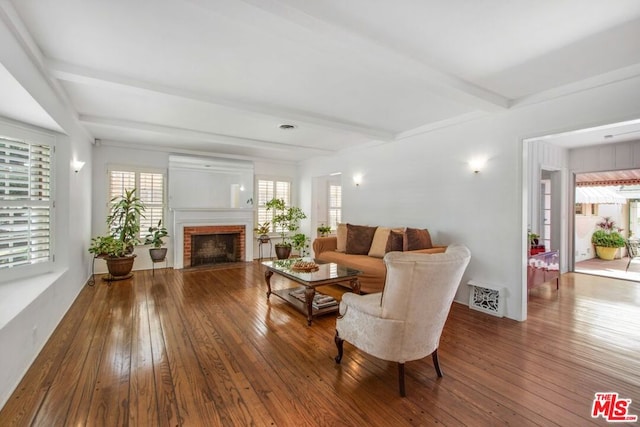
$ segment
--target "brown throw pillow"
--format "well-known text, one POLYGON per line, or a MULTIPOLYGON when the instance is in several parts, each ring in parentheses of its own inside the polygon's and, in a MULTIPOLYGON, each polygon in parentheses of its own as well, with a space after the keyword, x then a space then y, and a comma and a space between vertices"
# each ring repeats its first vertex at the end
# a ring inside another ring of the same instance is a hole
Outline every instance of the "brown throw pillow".
POLYGON ((427 229, 421 229, 407 228, 405 231, 405 235, 406 245, 405 250, 408 251, 422 249, 429 249, 433 247, 430 235, 427 229))
POLYGON ((347 224, 347 231, 346 254, 353 254, 368 255, 369 250, 377 227, 362 226, 347 224))
POLYGON ((391 230, 387 242, 385 252, 399 251, 403 251, 404 232, 400 231, 395 231, 391 230))

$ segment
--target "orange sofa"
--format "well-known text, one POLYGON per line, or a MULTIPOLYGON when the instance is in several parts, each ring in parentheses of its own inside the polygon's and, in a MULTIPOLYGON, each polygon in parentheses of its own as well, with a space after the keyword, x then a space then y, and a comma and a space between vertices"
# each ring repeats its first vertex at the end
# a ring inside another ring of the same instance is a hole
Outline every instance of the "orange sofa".
MULTIPOLYGON (((313 243, 313 248, 315 259, 327 262, 332 262, 343 265, 362 271, 362 274, 358 276, 362 293, 370 293, 381 292, 384 287, 386 276, 386 269, 382 258, 367 255, 355 254, 351 254, 337 251, 338 241, 337 236, 317 237, 313 243)), ((407 252, 426 253, 442 253, 446 251, 446 246, 434 246, 428 249, 411 250, 407 252)))

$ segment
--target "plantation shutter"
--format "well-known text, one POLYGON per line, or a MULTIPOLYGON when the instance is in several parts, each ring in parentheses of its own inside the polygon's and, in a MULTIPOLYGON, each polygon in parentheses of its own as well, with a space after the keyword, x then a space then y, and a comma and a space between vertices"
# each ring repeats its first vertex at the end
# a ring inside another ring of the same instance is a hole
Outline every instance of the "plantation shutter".
POLYGON ((155 173, 140 173, 140 178, 139 191, 138 195, 146 207, 145 217, 141 218, 140 231, 140 238, 143 239, 148 233, 148 227, 157 226, 159 221, 163 220, 164 202, 164 191, 163 174, 155 173))
POLYGON ((52 208, 50 174, 51 176, 51 146, 44 144, 34 144, 23 141, 0 137, 0 208, 0 269, 50 261, 51 225, 50 217, 52 208))
MULTIPOLYGON (((257 222, 263 224, 267 221, 271 223, 273 216, 273 212, 266 209, 266 203, 274 198, 284 199, 286 205, 290 205, 291 190, 291 184, 289 181, 267 180, 259 179, 257 187, 258 191, 257 198, 258 203, 257 216, 257 222)), ((270 229, 273 231, 281 231, 274 228, 274 225, 270 224, 270 229)))
POLYGON ((329 210, 328 214, 329 218, 329 225, 333 230, 337 229, 337 224, 341 222, 341 218, 342 190, 342 186, 338 185, 330 184, 329 187, 329 210))

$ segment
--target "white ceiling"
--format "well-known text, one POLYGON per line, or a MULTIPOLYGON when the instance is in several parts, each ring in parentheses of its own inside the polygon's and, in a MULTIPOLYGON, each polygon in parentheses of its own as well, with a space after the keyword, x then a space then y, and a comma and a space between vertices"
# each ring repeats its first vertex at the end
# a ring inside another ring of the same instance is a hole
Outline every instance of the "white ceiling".
POLYGON ((640 2, 636 0, 472 0, 320 1, 298 0, 63 0, 44 2, 40 0, 3 0, 0 4, 15 28, 24 28, 20 35, 43 61, 44 71, 55 79, 90 134, 106 143, 294 160, 332 152, 367 143, 397 139, 426 130, 640 74, 640 2), (294 124, 297 129, 284 131, 277 128, 282 123, 294 124))

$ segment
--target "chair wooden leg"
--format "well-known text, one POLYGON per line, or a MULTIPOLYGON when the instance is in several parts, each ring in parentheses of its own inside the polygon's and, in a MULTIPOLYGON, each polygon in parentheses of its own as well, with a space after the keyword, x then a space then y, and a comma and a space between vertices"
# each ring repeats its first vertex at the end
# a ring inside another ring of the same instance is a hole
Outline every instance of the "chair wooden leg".
POLYGON ((438 377, 443 377, 443 375, 439 365, 438 355, 437 352, 437 348, 432 354, 432 358, 434 366, 435 369, 438 377))
POLYGON ((401 397, 405 397, 406 396, 405 389, 405 380, 404 367, 404 363, 398 363, 398 370, 399 388, 399 392, 401 397))
POLYGON ((630 256, 629 255, 629 260, 627 265, 626 268, 625 272, 627 272, 633 258, 630 256))
POLYGON ((339 364, 341 361, 343 354, 343 344, 344 340, 340 338, 337 329, 336 332, 334 339, 336 346, 337 346, 338 354, 335 358, 335 362, 339 364))

